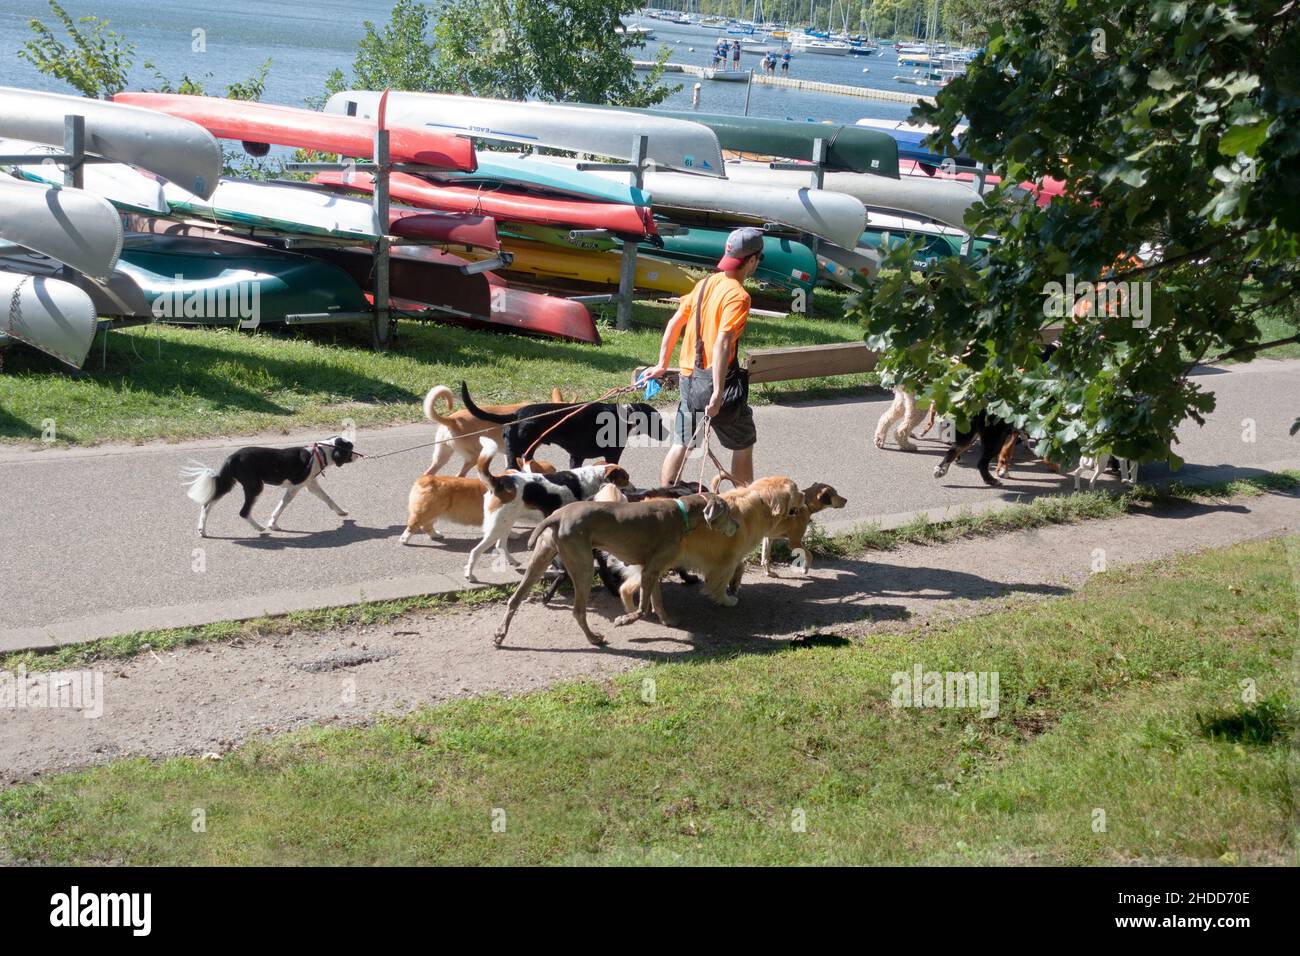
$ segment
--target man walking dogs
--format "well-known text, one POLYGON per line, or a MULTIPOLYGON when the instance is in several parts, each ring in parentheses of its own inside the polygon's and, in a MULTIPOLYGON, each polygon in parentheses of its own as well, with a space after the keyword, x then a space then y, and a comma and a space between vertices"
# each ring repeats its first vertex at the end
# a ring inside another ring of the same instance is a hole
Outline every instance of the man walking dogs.
POLYGON ((687 451, 698 446, 703 438, 702 417, 708 416, 710 430, 724 447, 732 451, 731 474, 743 484, 753 481, 753 447, 756 441, 754 418, 748 402, 748 374, 737 365, 738 343, 749 316, 751 299, 742 282, 754 274, 763 253, 763 231, 754 227, 737 229, 729 235, 716 273, 700 281, 685 297, 664 330, 658 362, 644 374, 649 379, 664 375, 679 336, 683 338, 679 362, 681 398, 674 424, 673 443, 661 468, 661 482, 666 485, 677 480, 687 451))

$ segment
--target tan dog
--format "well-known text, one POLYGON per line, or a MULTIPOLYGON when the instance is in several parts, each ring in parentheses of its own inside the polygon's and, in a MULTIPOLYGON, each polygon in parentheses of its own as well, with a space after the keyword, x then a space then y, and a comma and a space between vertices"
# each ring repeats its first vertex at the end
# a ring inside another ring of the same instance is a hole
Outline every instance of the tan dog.
MULTIPOLYGON (((741 527, 734 535, 724 536, 706 527, 697 528, 684 538, 672 566, 701 572, 704 576, 703 589, 713 602, 725 606, 738 604, 738 591, 748 555, 788 517, 804 504, 802 493, 791 479, 783 477, 769 477, 757 480, 749 485, 727 491, 722 496, 736 515, 741 527)), ((626 610, 631 611, 643 576, 633 569, 619 590, 626 610)))
MULTIPOLYGON (((413 483, 408 498, 408 522, 398 541, 405 545, 414 534, 425 533, 436 541, 442 537, 435 527, 439 519, 458 525, 481 528, 484 516, 484 484, 477 478, 437 475, 426 472, 413 483)), ((517 473, 554 474, 557 469, 549 463, 528 459, 517 473)))
POLYGON ((573 613, 589 642, 600 647, 608 642, 591 629, 585 617, 593 579, 589 571, 593 548, 601 548, 627 564, 642 567, 645 583, 638 611, 630 608, 614 622, 618 625, 631 623, 652 609, 662 623, 671 627, 672 621, 664 608, 660 586, 661 577, 672 567, 683 540, 693 531, 706 531, 723 539, 735 534, 740 526, 724 498, 711 494, 672 499, 651 499, 640 502, 577 502, 561 508, 539 524, 529 540, 532 552, 526 575, 508 603, 506 613, 493 638, 498 647, 505 640, 512 617, 522 601, 558 553, 566 568, 584 570, 570 576, 574 587, 573 613))
MULTIPOLYGON (((439 443, 435 447, 431 464, 424 474, 433 475, 446 465, 455 452, 459 452, 463 458, 459 476, 465 477, 476 462, 480 453, 480 437, 490 437, 498 448, 503 447, 503 425, 476 418, 466 409, 454 410, 454 393, 446 386, 438 385, 430 389, 423 402, 423 410, 426 418, 438 425, 434 436, 439 443), (445 406, 445 411, 439 412, 438 407, 440 403, 445 406)), ((502 406, 485 406, 484 410, 498 414, 509 415, 530 403, 521 402, 502 406)), ((551 400, 555 402, 565 401, 557 386, 552 389, 551 400)), ((526 466, 520 465, 522 470, 527 470, 526 466)))
POLYGON ((798 573, 805 574, 811 565, 811 556, 803 546, 803 538, 814 514, 829 508, 841 509, 846 506, 848 500, 839 495, 833 487, 823 483, 814 483, 803 490, 804 504, 781 521, 774 532, 762 541, 762 568, 768 576, 775 576, 771 563, 772 541, 785 538, 796 557, 794 565, 798 573))

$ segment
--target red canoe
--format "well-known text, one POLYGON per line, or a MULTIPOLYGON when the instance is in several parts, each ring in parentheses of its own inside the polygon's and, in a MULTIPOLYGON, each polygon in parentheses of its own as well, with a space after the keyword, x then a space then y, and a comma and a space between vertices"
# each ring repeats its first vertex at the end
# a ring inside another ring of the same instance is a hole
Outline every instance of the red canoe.
POLYGON ((390 210, 390 230, 393 235, 410 239, 423 239, 460 246, 470 246, 492 250, 500 249, 495 219, 480 216, 442 213, 400 208, 390 210))
MULTIPOLYGON (((505 221, 587 229, 606 229, 616 233, 641 237, 656 234, 649 208, 620 204, 542 197, 502 188, 487 190, 433 184, 410 174, 395 172, 390 175, 390 195, 394 200, 449 212, 483 214, 505 221)), ((317 184, 366 192, 373 192, 373 175, 362 172, 328 171, 318 174, 313 181, 317 184)))
MULTIPOLYGON (((123 92, 115 95, 115 101, 155 110, 195 122, 219 138, 311 149, 354 157, 371 158, 376 124, 369 120, 323 113, 298 108, 206 96, 141 92, 123 92)), ((478 168, 472 140, 414 127, 388 127, 391 161, 417 163, 449 170, 472 172, 478 168)))
MULTIPOLYGON (((965 171, 957 172, 947 172, 940 168, 914 161, 899 159, 900 176, 912 176, 959 181, 969 183, 974 181, 974 173, 965 171)), ((1037 205, 1042 206, 1048 205, 1053 197, 1064 194, 1065 181, 1047 177, 1039 184, 1024 182, 1017 185, 1033 194, 1037 205)), ((990 185, 996 185, 1001 182, 1001 178, 994 174, 987 174, 984 181, 990 185)))

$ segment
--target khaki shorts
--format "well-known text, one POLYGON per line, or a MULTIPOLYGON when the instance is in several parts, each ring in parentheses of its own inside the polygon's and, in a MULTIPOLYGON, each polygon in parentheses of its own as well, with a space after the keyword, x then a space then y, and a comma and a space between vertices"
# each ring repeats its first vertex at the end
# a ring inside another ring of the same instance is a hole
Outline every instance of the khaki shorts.
MULTIPOLYGON (((709 433, 716 435, 721 445, 728 450, 735 451, 750 448, 756 443, 756 428, 751 407, 746 402, 733 411, 710 420, 709 433)), ((702 423, 704 414, 691 412, 684 400, 679 402, 673 430, 673 443, 692 449, 698 447, 703 437, 702 423)))

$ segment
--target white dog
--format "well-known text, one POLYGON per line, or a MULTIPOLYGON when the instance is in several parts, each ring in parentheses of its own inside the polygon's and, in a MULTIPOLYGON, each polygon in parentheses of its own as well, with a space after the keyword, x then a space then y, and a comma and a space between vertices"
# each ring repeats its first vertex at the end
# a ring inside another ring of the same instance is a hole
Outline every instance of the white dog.
MULTIPOLYGON (((915 447, 911 440, 911 433, 927 414, 918 408, 915 394, 902 387, 895 387, 893 403, 880 418, 876 427, 874 438, 876 447, 883 448, 889 436, 890 429, 894 428, 894 436, 899 448, 905 451, 914 451, 915 447)), ((933 424, 934 418, 934 406, 930 405, 929 419, 921 435, 925 435, 933 424)))

